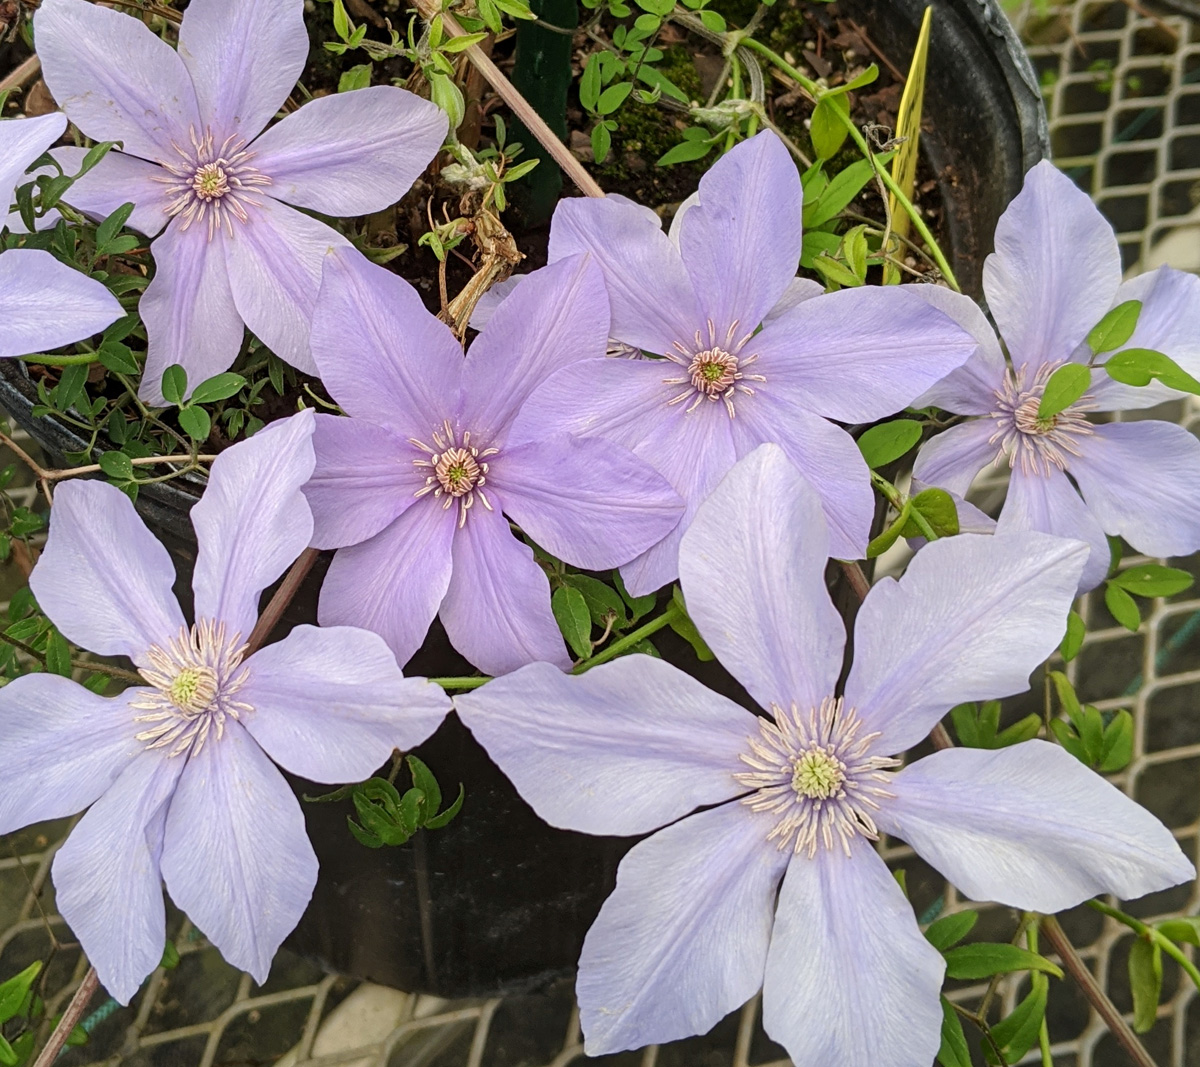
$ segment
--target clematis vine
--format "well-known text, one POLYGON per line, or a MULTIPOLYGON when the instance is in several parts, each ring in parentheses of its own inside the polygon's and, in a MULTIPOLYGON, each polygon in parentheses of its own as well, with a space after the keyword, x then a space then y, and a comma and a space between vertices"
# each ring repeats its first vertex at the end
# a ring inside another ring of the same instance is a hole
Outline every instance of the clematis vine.
POLYGON ((738 458, 765 442, 779 443, 817 489, 829 520, 832 553, 848 559, 864 555, 874 504, 866 465, 851 436, 829 420, 851 423, 872 422, 897 411, 964 361, 975 346, 960 326, 901 287, 865 287, 812 298, 813 283, 795 284, 801 249, 802 188, 794 162, 776 134, 765 132, 735 147, 704 174, 695 201, 680 215, 674 240, 663 231, 657 214, 621 197, 562 200, 552 221, 549 260, 590 251, 602 268, 612 307, 611 338, 659 358, 581 361, 550 379, 527 405, 522 417, 531 426, 602 437, 627 446, 664 474, 688 504, 684 520, 671 534, 621 571, 632 594, 648 593, 676 577, 679 540, 700 503, 738 458))
POLYGON ((329 256, 314 323, 313 349, 325 386, 349 417, 317 416, 317 470, 305 490, 315 515, 314 547, 339 549, 323 584, 318 616, 323 624, 357 624, 382 634, 402 664, 417 650, 434 618, 439 616, 452 644, 477 667, 495 675, 539 659, 565 669, 571 664, 551 608, 550 582, 530 547, 512 534, 509 518, 543 549, 571 565, 593 570, 619 567, 668 534, 683 512, 683 504, 666 479, 621 446, 528 427, 520 436, 512 429, 528 396, 548 375, 582 357, 605 352, 609 316, 602 275, 589 256, 573 256, 532 274, 499 305, 465 357, 450 329, 426 311, 411 285, 358 257, 338 250, 329 256))
POLYGON ((91 138, 124 142, 72 186, 66 199, 78 209, 101 218, 130 200, 136 205, 128 225, 152 237, 166 229, 153 245, 157 271, 139 306, 150 339, 140 395, 161 404, 161 375, 168 365, 183 364, 193 385, 230 367, 240 351, 245 324, 284 361, 315 375, 307 338, 324 255, 330 247, 349 249, 349 243, 333 229, 289 205, 333 215, 359 215, 385 208, 403 195, 436 153, 447 131, 447 117, 437 106, 397 87, 377 86, 313 100, 264 133, 302 73, 309 48, 302 0, 192 0, 180 24, 178 53, 157 37, 139 19, 81 0, 45 0, 35 18, 37 46, 47 84, 71 120, 91 138))
POLYGON ((105 483, 73 480, 56 491, 47 545, 29 580, 40 605, 67 638, 96 654, 131 658, 146 684, 106 699, 65 677, 44 673, 21 676, 0 690, 0 724, 6 757, 0 770, 0 833, 88 809, 56 856, 52 868, 57 904, 111 995, 126 1004, 161 958, 166 934, 162 885, 229 961, 264 982, 276 949, 304 913, 318 870, 297 799, 271 760, 309 780, 331 783, 363 780, 397 748, 408 749, 431 735, 450 705, 440 688, 419 678, 404 678, 382 639, 353 628, 296 627, 284 640, 247 655, 246 641, 255 623, 260 595, 308 544, 313 519, 299 487, 313 472, 313 414, 304 411, 227 450, 213 464, 206 493, 191 511, 199 545, 193 580, 195 622, 189 627, 171 589, 176 576, 167 550, 148 532, 125 494, 105 483))
POLYGON ((854 660, 842 693, 836 692, 846 634, 824 584, 828 536, 820 500, 778 447, 765 445, 735 466, 700 509, 682 543, 679 570, 689 610, 705 641, 763 710, 757 716, 660 660, 635 654, 572 677, 537 663, 454 699, 460 717, 542 818, 554 826, 606 836, 654 833, 631 849, 582 949, 577 990, 587 1053, 599 1055, 702 1033, 762 988, 764 1026, 800 1067, 929 1067, 940 1045, 942 957, 921 934, 906 897, 870 842, 883 833, 899 836, 970 897, 1049 914, 1106 891, 1128 900, 1191 879, 1195 874, 1167 827, 1057 745, 1035 740, 1001 750, 943 750, 901 768, 893 755, 917 744, 954 704, 1018 692, 1060 639, 1087 549, 1077 542, 1026 531, 952 537, 922 549, 899 582, 884 578, 868 594, 854 625, 854 660))
POLYGON ((1200 441, 1179 425, 1156 420, 1097 423, 1092 413, 1141 409, 1180 395, 1157 384, 1137 389, 1111 380, 1102 368, 1108 354, 1096 359, 1089 389, 1076 403, 1046 420, 1037 415, 1049 376, 1068 361, 1086 364, 1093 358, 1085 337, 1111 308, 1131 300, 1142 303, 1137 325, 1126 347, 1162 351, 1194 376, 1200 375, 1200 278, 1166 267, 1122 283, 1119 248, 1112 229, 1088 197, 1048 161, 1036 165, 998 223, 994 251, 984 264, 984 291, 1010 360, 984 317, 967 298, 941 291, 932 297, 972 332, 979 346, 974 357, 917 401, 971 417, 930 439, 915 460, 914 479, 963 497, 977 474, 989 463, 1009 465, 1012 477, 997 529, 1031 529, 1080 539, 1092 546, 1079 589, 1088 590, 1102 582, 1111 560, 1105 534, 1119 535, 1137 550, 1153 556, 1178 556, 1200 550, 1200 441))
MULTIPOLYGON (((0 303, 5 309, 0 319, 0 358, 39 353, 73 343, 101 331, 123 314, 119 301, 99 282, 56 260, 49 252, 36 249, 11 249, 0 255, 0 303)), ((57 113, 29 119, 0 121, 0 221, 9 214, 16 186, 24 182, 26 170, 60 137, 66 127, 66 117, 57 113)))

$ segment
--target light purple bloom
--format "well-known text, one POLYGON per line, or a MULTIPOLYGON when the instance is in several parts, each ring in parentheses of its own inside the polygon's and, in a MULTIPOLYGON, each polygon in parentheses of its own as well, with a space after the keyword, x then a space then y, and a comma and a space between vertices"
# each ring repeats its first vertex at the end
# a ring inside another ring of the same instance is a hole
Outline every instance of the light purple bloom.
POLYGON ((29 581, 41 607, 69 640, 100 655, 130 657, 148 684, 105 699, 64 677, 40 673, 19 677, 0 690, 0 724, 5 756, 0 772, 0 833, 89 808, 55 858, 53 872, 58 906, 112 996, 126 1004, 161 957, 166 933, 162 887, 231 962, 264 982, 277 947, 299 920, 315 883, 318 863, 306 836, 300 805, 272 761, 313 782, 361 781, 383 763, 394 748, 408 749, 430 736, 450 707, 441 689, 418 678, 405 679, 381 638, 363 630, 298 626, 285 639, 244 658, 245 642, 257 618, 259 596, 307 545, 313 522, 300 487, 313 471, 313 415, 304 411, 231 448, 213 463, 207 491, 191 512, 199 546, 193 581, 196 623, 189 628, 171 590, 176 575, 166 549, 148 532, 123 492, 97 481, 73 481, 56 490, 47 545, 29 581))
POLYGON ((735 147, 703 176, 696 201, 683 213, 672 239, 653 212, 619 196, 561 201, 551 228, 549 260, 590 251, 603 269, 612 307, 611 337, 666 360, 591 360, 558 373, 527 405, 523 418, 540 427, 605 437, 629 447, 664 474, 688 504, 684 520, 670 535, 622 571, 631 593, 648 593, 675 577, 679 539, 699 504, 737 459, 765 442, 779 443, 820 493, 830 525, 832 554, 853 559, 865 552, 874 503, 866 466, 851 436, 829 420, 860 424, 891 415, 966 359, 974 346, 959 326, 900 287, 871 286, 803 300, 813 284, 794 286, 801 248, 802 189, 795 166, 781 141, 769 131, 735 147), (794 306, 771 314, 786 293, 794 306))
POLYGON ((998 221, 994 252, 984 266, 984 292, 1012 362, 1007 364, 994 330, 970 300, 945 291, 925 292, 973 333, 979 346, 974 357, 917 401, 973 417, 936 436, 919 453, 913 475, 922 484, 940 486, 962 497, 984 465, 1003 462, 1012 467, 1010 486, 997 528, 1031 529, 1085 540, 1093 548, 1081 579, 1081 592, 1096 586, 1104 579, 1110 556, 1105 534, 1119 535, 1137 550, 1155 556, 1185 555, 1200 549, 1200 441, 1179 425, 1150 420, 1097 424, 1089 413, 1145 408, 1180 395, 1155 383, 1142 389, 1119 384, 1098 368, 1085 397, 1046 423, 1036 417, 1048 376, 1066 361, 1089 362, 1086 335, 1113 306, 1133 299, 1143 302, 1136 329, 1125 347, 1163 351, 1194 376, 1200 376, 1200 278, 1165 267, 1122 284, 1118 244, 1111 228, 1087 195, 1047 161, 1030 170, 1023 189, 998 221))
POLYGON ((307 373, 316 373, 307 339, 325 251, 350 245, 337 231, 286 204, 334 215, 359 215, 383 209, 400 198, 436 153, 447 130, 447 118, 438 107, 394 86, 378 86, 313 100, 264 133, 302 73, 309 48, 301 0, 192 0, 180 25, 178 53, 132 17, 80 0, 45 0, 34 21, 46 83, 71 120, 92 138, 123 141, 124 152, 113 152, 71 188, 68 202, 97 217, 131 201, 137 206, 128 224, 151 237, 167 227, 153 246, 158 272, 140 302, 150 344, 140 394, 161 404, 161 374, 169 364, 183 364, 193 385, 230 367, 241 348, 244 323, 281 358, 307 373))
MULTIPOLYGON (((0 358, 45 352, 78 341, 104 329, 123 314, 119 301, 99 282, 56 260, 49 252, 33 249, 12 249, 0 255, 0 305, 5 309, 0 319, 0 358)), ((25 171, 66 129, 66 118, 60 112, 36 118, 0 121, 0 226, 20 217, 9 213, 16 187, 28 180, 25 171)))
POLYGON ((917 555, 900 582, 885 578, 870 591, 856 620, 853 664, 842 695, 835 695, 846 635, 824 585, 827 537, 819 499, 778 447, 765 445, 735 467, 700 509, 681 546, 680 571, 690 614, 716 655, 768 714, 758 717, 658 659, 634 655, 571 677, 537 663, 454 700, 462 719, 541 817, 554 826, 601 835, 654 834, 631 849, 583 946, 577 988, 587 1053, 598 1055, 704 1032, 762 988, 764 1026, 800 1067, 929 1067, 939 1046, 942 957, 921 935, 907 900, 869 841, 880 831, 900 837, 969 896, 1042 912, 1057 912, 1101 891, 1132 898, 1193 878, 1193 867, 1162 823, 1056 745, 1037 740, 997 751, 950 748, 896 770, 893 755, 919 742, 953 704, 1019 692, 1060 639, 1085 554, 1082 544, 1031 532, 955 537, 933 543, 917 555))
POLYGON ((339 548, 321 590, 320 622, 360 625, 382 634, 402 664, 419 648, 434 617, 439 615, 452 644, 477 667, 494 675, 540 659, 565 669, 571 665, 551 609, 549 580, 529 549, 510 529, 509 518, 551 555, 584 569, 606 569, 623 564, 668 533, 684 510, 665 478, 623 448, 606 442, 537 431, 518 437, 511 428, 527 396, 548 374, 581 357, 604 352, 609 311, 599 270, 587 255, 574 257, 533 273, 501 304, 466 356, 448 328, 425 310, 414 289, 392 273, 339 251, 329 256, 313 329, 313 349, 325 386, 351 419, 318 415, 316 473, 305 489, 316 518, 315 547, 339 548))

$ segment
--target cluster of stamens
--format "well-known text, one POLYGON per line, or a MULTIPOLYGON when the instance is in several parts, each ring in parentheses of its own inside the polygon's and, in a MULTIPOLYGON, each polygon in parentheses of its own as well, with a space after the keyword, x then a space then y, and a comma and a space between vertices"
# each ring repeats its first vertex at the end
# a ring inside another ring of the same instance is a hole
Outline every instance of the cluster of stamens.
POLYGON ((153 179, 168 184, 170 200, 165 210, 168 216, 181 216, 183 231, 195 223, 206 224, 210 241, 218 229, 224 228, 232 237, 234 218, 243 223, 248 220, 247 207, 258 207, 263 202, 252 194, 255 190, 271 184, 271 179, 249 163, 255 153, 246 149, 244 140, 231 135, 217 148, 210 130, 199 137, 194 128, 189 128, 190 148, 171 143, 182 160, 159 161, 168 175, 153 179))
POLYGON ((225 624, 205 619, 198 622, 190 629, 182 627, 179 633, 166 647, 152 646, 147 654, 150 666, 139 669, 139 673, 154 689, 137 691, 139 696, 129 706, 147 713, 136 717, 135 722, 149 724, 135 739, 146 743, 148 749, 169 748, 168 756, 199 752, 210 735, 222 738, 226 717, 236 720, 253 709, 250 705, 230 699, 246 681, 250 670, 240 664, 246 649, 239 633, 228 635, 225 624))
POLYGON ((854 709, 844 707, 842 699, 831 697, 804 713, 795 703, 788 710, 772 704, 773 721, 760 719, 760 737, 749 739, 750 751, 740 758, 752 770, 734 774, 739 782, 755 791, 741 800, 755 811, 774 813, 778 820, 768 836, 780 850, 787 849, 813 857, 819 845, 831 850, 838 843, 848 856, 855 836, 877 839, 878 831, 872 814, 880 809, 879 800, 893 796, 886 787, 891 777, 885 770, 900 765, 897 759, 869 754, 878 732, 859 736, 863 724, 854 709))
POLYGON ((470 443, 471 431, 464 431, 459 442, 450 420, 446 420, 441 429, 432 434, 433 447, 413 437, 409 442, 427 455, 428 459, 416 459, 412 462, 418 467, 432 469, 423 486, 415 495, 419 497, 432 493, 435 498, 445 497, 443 508, 448 509, 457 501, 459 505, 459 528, 465 524, 468 512, 474 505, 476 496, 487 510, 494 510, 483 491, 489 467, 486 458, 499 453, 497 448, 480 449, 470 443))
POLYGON ((1005 455, 1011 468, 1020 465, 1023 474, 1048 476, 1052 466, 1062 471, 1067 470, 1068 456, 1079 456, 1078 439, 1095 433, 1085 413, 1095 408, 1092 398, 1086 394, 1065 410, 1047 418, 1039 418, 1038 412, 1048 380, 1060 363, 1045 363, 1030 378, 1027 364, 1007 373, 1002 387, 996 391, 997 407, 990 415, 998 427, 988 442, 998 446, 997 462, 1005 455))
POLYGON ((694 336, 694 344, 689 346, 678 341, 674 342, 675 352, 665 352, 666 358, 686 368, 686 376, 663 379, 669 385, 686 385, 685 389, 667 402, 672 405, 692 400, 686 410, 690 413, 705 400, 723 401, 730 417, 735 416, 734 399, 738 392, 753 396, 754 390, 745 381, 765 382, 765 377, 759 374, 746 374, 743 369, 757 361, 757 354, 741 357, 739 353, 754 335, 753 330, 736 340, 739 321, 734 319, 723 338, 718 338, 713 319, 707 321, 707 342, 699 329, 694 336))

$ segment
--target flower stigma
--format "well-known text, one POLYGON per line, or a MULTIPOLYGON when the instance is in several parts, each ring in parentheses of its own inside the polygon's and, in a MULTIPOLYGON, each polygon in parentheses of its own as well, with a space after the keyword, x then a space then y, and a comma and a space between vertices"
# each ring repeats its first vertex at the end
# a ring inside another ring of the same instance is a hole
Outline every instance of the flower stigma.
POLYGON ((483 490, 489 468, 487 458, 498 453, 498 448, 481 449, 471 444, 471 431, 464 431, 459 442, 450 420, 446 419, 441 429, 432 434, 433 447, 413 437, 409 442, 429 457, 412 460, 415 466, 433 471, 425 479, 425 485, 414 495, 419 497, 432 493, 435 498, 446 497, 442 507, 447 510, 457 501, 459 505, 458 527, 462 528, 477 496, 486 509, 494 510, 483 490))
POLYGON ((739 758, 751 769, 734 774, 736 781, 755 790, 741 800, 755 811, 775 813, 778 820, 766 839, 777 841, 777 847, 814 857, 819 846, 831 850, 837 843, 849 856, 852 841, 857 835, 873 840, 879 837, 873 814, 880 809, 879 801, 893 796, 886 787, 891 777, 886 769, 900 765, 894 758, 869 754, 878 732, 861 735, 862 722, 854 709, 845 707, 841 698, 828 698, 804 713, 795 703, 786 709, 773 704, 770 709, 775 720, 759 719, 760 737, 748 739, 750 751, 739 758))
POLYGON ((693 345, 686 345, 678 341, 674 343, 675 352, 664 353, 666 358, 686 369, 686 376, 664 379, 664 383, 672 386, 685 385, 686 389, 669 399, 668 405, 679 404, 691 399, 686 412, 694 411, 704 400, 723 401, 730 418, 735 415, 734 400, 737 393, 753 395, 755 389, 744 383, 748 381, 762 382, 766 380, 761 374, 746 374, 744 368, 754 363, 758 357, 756 353, 743 357, 738 355, 754 334, 753 330, 735 341, 739 322, 734 320, 723 338, 718 339, 715 323, 710 319, 706 322, 708 338, 706 343, 700 330, 695 331, 693 345))
POLYGON ((158 161, 168 175, 153 178, 167 185, 169 201, 165 209, 167 216, 179 216, 182 220, 181 229, 185 231, 194 223, 207 224, 209 241, 221 227, 233 237, 233 219, 245 224, 249 218, 247 207, 259 207, 263 202, 252 195, 256 189, 272 184, 271 179, 249 163, 255 154, 247 149, 245 140, 232 136, 216 147, 210 129, 199 137, 193 126, 189 131, 190 146, 186 148, 171 142, 181 160, 158 161))
POLYGON ((1068 465, 1068 456, 1080 456, 1079 439, 1095 433, 1085 413, 1096 408, 1091 396, 1086 394, 1063 411, 1046 418, 1038 418, 1038 412, 1048 379, 1062 363, 1044 363, 1030 378, 1027 364, 1007 372, 1003 385, 995 392, 997 408, 989 414, 998 426, 988 443, 1000 446, 995 462, 1006 456, 1010 467, 1020 466, 1024 474, 1048 476, 1052 466, 1064 472, 1068 465))

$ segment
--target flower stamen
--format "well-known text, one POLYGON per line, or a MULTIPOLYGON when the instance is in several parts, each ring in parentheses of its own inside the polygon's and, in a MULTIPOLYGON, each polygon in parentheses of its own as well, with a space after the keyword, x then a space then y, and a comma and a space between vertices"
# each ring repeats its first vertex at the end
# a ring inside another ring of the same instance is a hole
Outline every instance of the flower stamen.
POLYGON ((761 374, 748 374, 743 370, 758 359, 757 353, 742 358, 738 354, 754 335, 753 330, 735 342, 739 321, 734 319, 723 338, 718 338, 714 322, 710 318, 707 322, 707 341, 700 330, 695 331, 692 345, 674 341, 675 352, 664 353, 666 358, 686 368, 686 376, 664 379, 664 384, 687 387, 667 401, 669 406, 692 400, 685 411, 692 412, 706 399, 710 401, 722 400, 730 417, 735 416, 734 399, 738 392, 753 396, 754 390, 744 381, 766 381, 761 374))
POLYGON ((483 490, 489 468, 486 458, 499 453, 496 447, 481 449, 470 444, 471 431, 464 431, 459 442, 450 420, 446 419, 441 429, 432 434, 433 447, 413 437, 409 442, 427 455, 429 459, 414 459, 414 466, 432 469, 432 473, 426 477, 425 484, 414 496, 420 497, 433 492, 435 498, 446 496, 443 508, 448 509, 458 500, 459 506, 459 529, 465 524, 468 511, 473 507, 476 496, 487 510, 494 510, 483 490))
POLYGON ((1046 363, 1030 378, 1027 364, 1007 372, 1003 385, 996 392, 997 408, 989 414, 998 426, 988 443, 998 446, 997 463, 1006 456, 1011 469, 1019 464, 1024 474, 1048 476, 1052 467, 1065 472, 1071 456, 1080 456, 1079 439, 1095 433, 1085 413, 1096 408, 1091 396, 1086 394, 1063 411, 1046 418, 1039 418, 1038 413, 1047 382, 1060 363, 1046 363))

